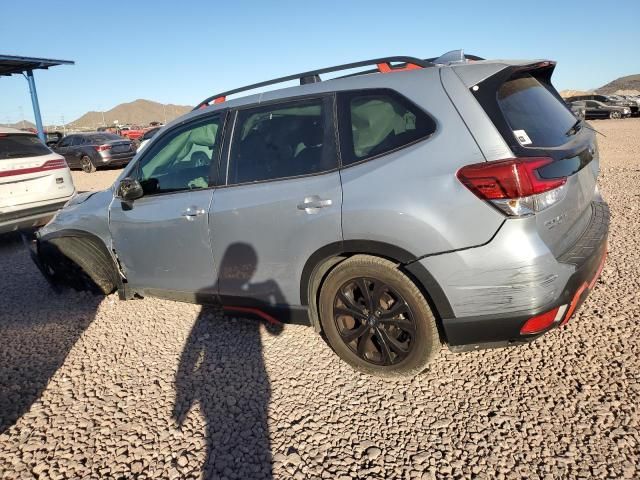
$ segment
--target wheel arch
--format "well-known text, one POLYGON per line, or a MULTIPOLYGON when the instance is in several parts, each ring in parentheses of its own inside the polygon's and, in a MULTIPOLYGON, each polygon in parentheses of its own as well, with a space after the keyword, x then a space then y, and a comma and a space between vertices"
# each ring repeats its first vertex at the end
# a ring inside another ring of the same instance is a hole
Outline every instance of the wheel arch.
POLYGON ((399 269, 413 281, 420 290, 433 310, 441 335, 443 331, 441 323, 443 318, 450 318, 454 317, 452 308, 444 292, 439 284, 431 274, 420 262, 416 261, 416 256, 397 246, 383 242, 366 240, 348 240, 327 245, 319 249, 310 256, 303 269, 300 282, 300 296, 301 304, 308 307, 310 323, 317 331, 321 331, 318 309, 318 297, 321 285, 328 274, 333 268, 347 258, 357 254, 364 254, 384 258, 397 264, 399 269))
MULTIPOLYGON (((126 284, 118 266, 117 259, 109 250, 107 246, 101 238, 94 234, 84 230, 72 229, 63 229, 43 235, 37 239, 38 245, 38 255, 40 255, 41 245, 44 243, 49 243, 56 246, 59 251, 71 260, 75 262, 74 253, 69 249, 65 249, 65 239, 80 239, 84 242, 91 244, 110 266, 111 270, 110 274, 121 299, 126 299, 126 284)), ((83 270, 94 280, 94 272, 82 265, 83 270)))

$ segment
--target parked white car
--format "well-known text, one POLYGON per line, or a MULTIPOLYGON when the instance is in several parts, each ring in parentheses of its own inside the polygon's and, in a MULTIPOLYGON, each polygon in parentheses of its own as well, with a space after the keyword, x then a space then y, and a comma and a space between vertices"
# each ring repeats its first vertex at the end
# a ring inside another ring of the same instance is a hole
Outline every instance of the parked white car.
POLYGON ((64 158, 46 147, 35 134, 11 128, 0 127, 0 234, 20 229, 40 226, 46 223, 75 193, 75 189, 70 171, 64 158))

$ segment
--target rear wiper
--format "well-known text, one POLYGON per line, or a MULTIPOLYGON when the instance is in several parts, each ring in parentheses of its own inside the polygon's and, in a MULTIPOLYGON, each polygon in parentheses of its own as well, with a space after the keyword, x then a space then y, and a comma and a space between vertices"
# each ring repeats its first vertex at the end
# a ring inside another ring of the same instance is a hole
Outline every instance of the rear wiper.
POLYGON ((596 133, 601 135, 606 138, 606 135, 605 135, 599 131, 594 128, 590 125, 588 123, 584 122, 584 126, 588 129, 596 133))
POLYGON ((579 119, 565 132, 565 136, 570 136, 575 134, 579 131, 581 127, 582 121, 583 120, 579 119))

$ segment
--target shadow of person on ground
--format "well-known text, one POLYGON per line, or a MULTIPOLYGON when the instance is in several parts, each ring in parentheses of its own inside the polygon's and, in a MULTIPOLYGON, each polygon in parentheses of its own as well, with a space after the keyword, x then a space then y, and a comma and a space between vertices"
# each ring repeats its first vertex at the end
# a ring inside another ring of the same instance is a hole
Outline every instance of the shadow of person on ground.
POLYGON ((0 235, 0 435, 9 428, 31 408, 32 404, 40 398, 51 378, 62 365, 73 346, 92 321, 102 298, 91 294, 65 290, 60 293, 55 293, 32 261, 18 234, 0 235))
MULTIPOLYGON (((204 478, 272 479, 272 459, 267 415, 271 393, 270 384, 263 360, 261 336, 261 323, 257 320, 234 320, 223 316, 220 307, 205 306, 198 315, 184 348, 175 380, 176 398, 173 417, 182 426, 191 408, 198 403, 206 424, 207 455, 202 467, 204 478)), ((236 283, 235 287, 241 287, 246 296, 258 295, 271 303, 282 303, 283 297, 275 281, 251 283, 258 261, 255 250, 247 244, 235 243, 228 248, 220 264, 220 278, 236 283)), ((266 327, 269 334, 278 335, 282 330, 282 324, 273 322, 266 327)))

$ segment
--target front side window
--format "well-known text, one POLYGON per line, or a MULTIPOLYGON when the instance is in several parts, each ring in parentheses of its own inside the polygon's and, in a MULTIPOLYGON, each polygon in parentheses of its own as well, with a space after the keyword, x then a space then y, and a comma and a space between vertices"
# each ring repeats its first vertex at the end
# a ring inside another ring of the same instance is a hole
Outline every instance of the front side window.
POLYGON ((317 173, 337 168, 337 159, 332 146, 332 132, 329 112, 331 103, 328 98, 285 103, 281 104, 240 110, 236 120, 228 170, 228 184, 235 184, 279 179, 317 173))
POLYGON ((208 188, 212 163, 216 161, 221 135, 221 116, 216 116, 179 129, 167 134, 148 154, 143 157, 139 166, 139 179, 145 194, 151 194, 194 189, 208 188))
POLYGON ((423 111, 396 93, 387 91, 372 91, 367 93, 344 93, 340 95, 341 140, 342 144, 341 152, 343 165, 347 165, 386 153, 411 144, 427 137, 434 133, 436 126, 434 121, 423 111))
POLYGON ((62 139, 58 145, 58 147, 66 147, 70 146, 73 139, 73 137, 71 136, 67 136, 62 139))
POLYGON ((30 157, 50 154, 51 152, 39 139, 37 136, 28 134, 10 134, 0 134, 0 160, 5 159, 30 157))

